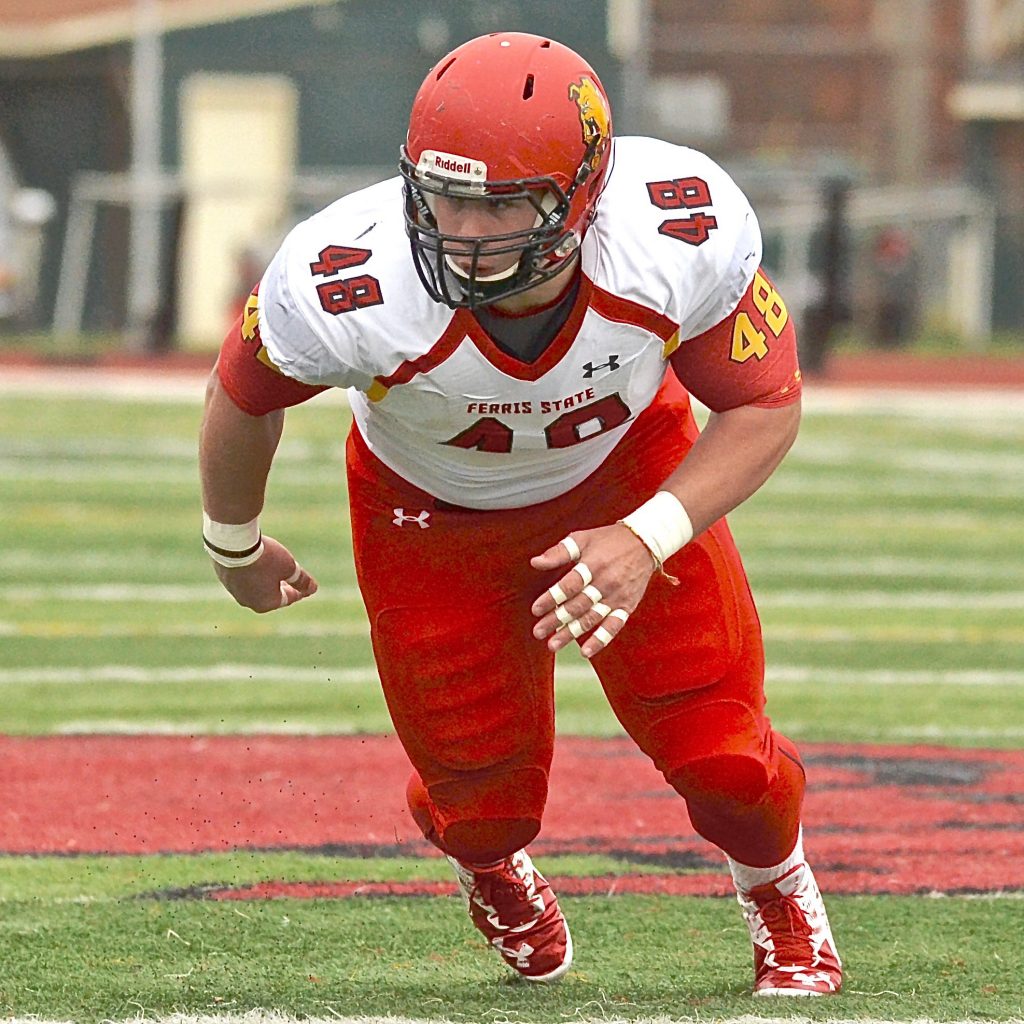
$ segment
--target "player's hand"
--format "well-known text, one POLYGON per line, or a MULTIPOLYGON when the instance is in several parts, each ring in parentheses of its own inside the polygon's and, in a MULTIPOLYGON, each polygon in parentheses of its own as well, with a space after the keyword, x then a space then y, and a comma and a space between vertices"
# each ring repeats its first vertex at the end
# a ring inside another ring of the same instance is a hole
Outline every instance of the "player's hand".
POLYGON ((212 562, 218 579, 239 604, 256 612, 263 613, 282 608, 315 594, 318 588, 317 582, 297 562, 288 549, 274 539, 263 536, 264 552, 258 560, 250 565, 238 568, 230 568, 212 562))
POLYGON ((625 526, 616 524, 591 530, 577 531, 530 561, 535 570, 549 571, 564 566, 567 570, 557 583, 538 597, 531 610, 538 619, 533 631, 535 638, 546 641, 549 650, 558 651, 575 639, 581 640, 581 653, 589 659, 599 652, 617 635, 642 598, 655 568, 651 554, 639 539, 625 526))

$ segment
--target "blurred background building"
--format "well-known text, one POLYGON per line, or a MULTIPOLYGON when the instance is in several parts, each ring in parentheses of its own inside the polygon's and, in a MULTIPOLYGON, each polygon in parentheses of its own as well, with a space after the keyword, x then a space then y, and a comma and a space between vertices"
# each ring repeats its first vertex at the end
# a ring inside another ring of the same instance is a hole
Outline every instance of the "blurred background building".
POLYGON ((488 30, 509 29, 549 34, 580 50, 596 66, 611 94, 619 133, 650 133, 699 148, 723 162, 753 198, 765 231, 767 263, 799 316, 812 362, 839 324, 847 324, 874 344, 898 348, 927 328, 982 349, 994 331, 1024 333, 1024 0, 630 0, 415 0, 0 0, 0 333, 45 336, 79 349, 110 335, 141 349, 212 348, 289 226, 342 193, 393 173, 412 97, 431 63, 457 43, 488 30))

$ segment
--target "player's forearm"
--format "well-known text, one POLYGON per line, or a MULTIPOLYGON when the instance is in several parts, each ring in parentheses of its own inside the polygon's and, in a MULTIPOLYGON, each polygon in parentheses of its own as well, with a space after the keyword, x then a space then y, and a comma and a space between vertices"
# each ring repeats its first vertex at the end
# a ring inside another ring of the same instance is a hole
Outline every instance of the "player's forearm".
POLYGON ((683 462, 668 479, 663 488, 672 492, 684 506, 696 535, 734 509, 749 497, 770 477, 792 445, 797 435, 800 418, 800 406, 799 401, 772 409, 745 406, 712 415, 696 443, 683 462))
POLYGON ((211 518, 221 523, 245 523, 255 518, 262 510, 267 479, 284 424, 284 411, 280 410, 261 416, 252 416, 239 409, 225 391, 214 372, 207 389, 206 404, 200 439, 200 466, 204 508, 211 518))

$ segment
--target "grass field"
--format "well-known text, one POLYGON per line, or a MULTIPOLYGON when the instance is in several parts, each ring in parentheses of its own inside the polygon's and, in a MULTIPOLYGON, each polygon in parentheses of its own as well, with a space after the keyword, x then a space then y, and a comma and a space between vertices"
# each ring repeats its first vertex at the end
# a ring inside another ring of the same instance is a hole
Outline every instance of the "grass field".
MULTIPOLYGON (((199 411, 196 399, 89 396, 6 392, 0 410, 0 732, 18 735, 98 733, 374 733, 388 729, 350 560, 341 461, 346 411, 330 398, 293 410, 271 484, 264 529, 285 541, 322 583, 318 596, 282 613, 260 618, 234 606, 216 583, 199 545, 195 442, 199 411)), ((0 1014, 80 1022, 266 1009, 321 1018, 393 1014, 430 1020, 535 1021, 733 1018, 766 1011, 747 996, 749 945, 734 905, 721 898, 567 897, 579 951, 576 968, 564 984, 543 990, 506 981, 497 960, 477 943, 456 900, 440 897, 228 903, 157 897, 158 890, 277 878, 442 878, 445 866, 436 860, 325 860, 309 853, 242 852, 184 857, 0 857, 0 1014)), ((801 438, 777 475, 731 518, 761 609, 768 644, 770 709, 777 726, 798 741, 892 743, 1019 749, 1024 741, 1024 396, 859 394, 810 395, 801 438)), ((768 1013, 829 1019, 1009 1021, 1024 1016, 1024 900, 1018 892, 983 897, 834 897, 828 904, 848 968, 847 992, 837 1000, 769 1006, 768 1013)), ((615 735, 616 725, 580 657, 560 658, 557 716, 562 733, 615 735)), ((595 856, 541 865, 553 874, 598 873, 609 868, 595 856)), ((0 808, 6 830, 18 824, 0 808)))

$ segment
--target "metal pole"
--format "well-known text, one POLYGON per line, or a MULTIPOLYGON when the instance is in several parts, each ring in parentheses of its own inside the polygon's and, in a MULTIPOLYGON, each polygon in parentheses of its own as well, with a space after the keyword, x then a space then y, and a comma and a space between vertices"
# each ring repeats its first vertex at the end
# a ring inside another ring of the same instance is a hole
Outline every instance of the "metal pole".
POLYGON ((934 45, 934 14, 932 0, 901 0, 898 7, 903 19, 903 28, 896 34, 892 83, 892 103, 895 116, 894 133, 894 163, 895 179, 902 184, 916 184, 927 178, 931 165, 931 120, 929 107, 932 85, 931 63, 934 45))
POLYGON ((161 209, 159 194, 161 163, 161 136, 163 69, 162 39, 158 17, 157 0, 135 0, 135 29, 132 54, 131 106, 132 138, 130 255, 128 283, 128 317, 129 343, 135 348, 147 348, 152 342, 152 330, 158 307, 160 287, 161 209))
POLYGON ((643 134, 647 132, 650 115, 649 102, 651 79, 652 35, 652 0, 607 0, 607 20, 609 49, 620 62, 622 70, 622 101, 615 112, 617 130, 632 134, 643 134))

